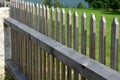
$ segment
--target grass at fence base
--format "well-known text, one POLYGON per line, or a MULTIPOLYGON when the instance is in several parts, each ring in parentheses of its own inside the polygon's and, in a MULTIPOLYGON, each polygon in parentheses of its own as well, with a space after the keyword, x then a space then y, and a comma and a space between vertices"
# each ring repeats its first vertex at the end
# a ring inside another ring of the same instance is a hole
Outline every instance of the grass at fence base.
MULTIPOLYGON (((69 11, 67 10, 71 10, 71 11, 73 15, 74 11, 77 11, 79 16, 79 29, 78 27, 79 31, 78 29, 79 33, 79 51, 81 48, 80 49, 81 38, 80 40, 81 34, 81 17, 83 12, 86 12, 87 18, 87 54, 89 57, 89 40, 90 42, 89 38, 90 34, 89 36, 90 32, 90 18, 92 13, 94 13, 96 17, 96 59, 98 62, 99 58, 99 31, 100 29, 99 28, 101 16, 104 15, 106 18, 106 65, 109 66, 110 66, 110 53, 111 39, 111 28, 112 22, 114 17, 117 17, 120 24, 120 11, 118 12, 111 11, 101 10, 86 9, 81 9, 69 8, 65 8, 66 13, 69 11)), ((119 59, 118 57, 119 61, 118 59, 119 63, 120 63, 120 49, 118 49, 119 55, 118 53, 119 59)), ((119 65, 119 72, 120 70, 120 64, 119 65)), ((119 46, 120 44, 120 40, 119 41, 119 46)), ((120 34, 119 37, 120 38, 120 34)), ((120 30, 119 31, 120 33, 120 30)))
POLYGON ((14 80, 12 76, 7 69, 6 69, 3 75, 2 73, 0 76, 0 80, 14 80))

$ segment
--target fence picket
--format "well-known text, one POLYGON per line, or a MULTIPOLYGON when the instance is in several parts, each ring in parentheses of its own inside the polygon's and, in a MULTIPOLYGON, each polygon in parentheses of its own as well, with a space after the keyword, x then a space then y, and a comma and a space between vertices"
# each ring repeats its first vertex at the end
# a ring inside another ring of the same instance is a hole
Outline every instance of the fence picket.
MULTIPOLYGON (((74 50, 78 51, 78 13, 76 11, 74 14, 74 50)), ((79 76, 77 72, 75 70, 74 72, 74 80, 79 80, 79 76)))
MULTIPOLYGON (((60 11, 58 7, 56 10, 56 41, 60 42, 60 11)), ((60 63, 56 58, 56 80, 60 80, 60 63)))
MULTIPOLYGON (((65 44, 65 20, 66 22, 65 15, 65 11, 66 10, 62 9, 61 16, 61 32, 62 30, 61 35, 61 42, 64 46, 65 44)), ((65 72, 65 64, 63 63, 61 64, 62 68, 62 73, 61 71, 62 80, 65 80, 66 75, 65 72)))
POLYGON ((51 9, 51 36, 54 40, 55 39, 54 35, 54 31, 55 27, 54 29, 55 25, 54 27, 55 22, 55 18, 54 14, 56 13, 54 13, 55 11, 53 6, 51 9))
POLYGON ((91 15, 90 24, 90 58, 95 59, 95 44, 96 46, 95 42, 96 28, 96 19, 94 14, 91 15))
MULTIPOLYGON (((72 46, 72 15, 70 9, 69 12, 67 14, 67 46, 71 48, 72 46)), ((68 66, 67 68, 68 69, 67 76, 67 80, 70 80, 71 78, 71 70, 68 66)))
MULTIPOLYGON (((85 12, 82 13, 81 22, 81 53, 85 55, 86 55, 86 47, 87 43, 86 45, 87 38, 86 40, 87 35, 86 24, 86 17, 87 17, 85 12)), ((85 78, 81 76, 81 80, 87 80, 85 78)))
POLYGON ((104 16, 102 16, 100 22, 100 28, 99 35, 100 33, 99 38, 100 42, 99 43, 99 61, 104 64, 106 64, 106 57, 105 59, 106 55, 106 20, 104 16))
MULTIPOLYGON (((55 39, 55 35, 54 37, 55 31, 54 33, 55 29, 54 31, 55 27, 55 15, 54 17, 55 11, 53 6, 51 9, 51 38, 54 39, 55 39)), ((54 56, 52 56, 51 61, 51 80, 55 80, 55 75, 54 77, 55 73, 55 65, 54 67, 55 63, 55 59, 54 56)))
MULTIPOLYGON (((47 5, 46 12, 46 20, 47 18, 46 23, 46 29, 47 27, 46 32, 48 37, 49 35, 49 38, 51 34, 50 33, 50 26, 51 28, 50 23, 50 16, 49 7, 47 5)), ((50 56, 47 52, 47 63, 48 61, 47 68, 47 75, 48 73, 47 77, 48 75, 47 79, 50 79, 50 72, 51 68, 50 65, 51 61, 50 63, 51 59, 51 54, 50 56)))
POLYGON ((50 33, 51 35, 50 30, 51 30, 50 25, 50 16, 49 7, 47 5, 46 12, 46 20, 47 18, 46 23, 46 30, 47 36, 49 36, 50 38, 50 33))
POLYGON ((118 19, 115 17, 113 20, 112 24, 111 33, 111 58, 110 56, 111 64, 110 65, 112 69, 117 70, 118 70, 118 47, 119 33, 119 26, 118 19))

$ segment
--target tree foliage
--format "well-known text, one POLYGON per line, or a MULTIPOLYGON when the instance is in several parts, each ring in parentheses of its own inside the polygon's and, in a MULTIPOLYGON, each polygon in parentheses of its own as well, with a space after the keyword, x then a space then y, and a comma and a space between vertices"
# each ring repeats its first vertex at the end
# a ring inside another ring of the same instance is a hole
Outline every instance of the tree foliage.
POLYGON ((52 0, 44 0, 43 3, 44 4, 49 6, 50 8, 52 5, 52 0))
POLYGON ((77 8, 84 8, 83 4, 80 2, 77 6, 77 8))
POLYGON ((54 0, 54 7, 61 7, 63 5, 60 4, 60 0, 54 0))
POLYGON ((108 9, 119 10, 120 8, 120 0, 84 0, 89 3, 89 7, 92 8, 97 8, 108 9))

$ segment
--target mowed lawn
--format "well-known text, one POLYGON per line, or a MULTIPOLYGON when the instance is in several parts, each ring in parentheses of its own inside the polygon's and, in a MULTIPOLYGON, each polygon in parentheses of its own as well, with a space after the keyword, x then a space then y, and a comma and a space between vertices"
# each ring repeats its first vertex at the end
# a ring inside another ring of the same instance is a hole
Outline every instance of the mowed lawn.
MULTIPOLYGON (((108 11, 104 10, 100 10, 86 9, 81 9, 69 8, 65 8, 66 14, 70 9, 72 11, 72 15, 76 10, 78 12, 79 18, 79 51, 81 48, 80 49, 81 44, 80 46, 81 42, 81 16, 83 12, 86 12, 87 18, 87 54, 89 57, 89 43, 90 39, 89 41, 90 37, 89 38, 90 34, 89 36, 90 32, 90 18, 92 13, 94 13, 96 17, 96 60, 99 61, 99 39, 100 41, 99 36, 100 20, 102 15, 104 15, 106 18, 106 65, 109 66, 110 66, 110 52, 111 38, 111 25, 114 17, 117 17, 120 24, 120 12, 108 11)), ((120 39, 119 40, 119 72, 120 70, 120 39)), ((119 37, 120 38, 120 34, 119 37)), ((120 33, 120 30, 119 31, 120 33)))

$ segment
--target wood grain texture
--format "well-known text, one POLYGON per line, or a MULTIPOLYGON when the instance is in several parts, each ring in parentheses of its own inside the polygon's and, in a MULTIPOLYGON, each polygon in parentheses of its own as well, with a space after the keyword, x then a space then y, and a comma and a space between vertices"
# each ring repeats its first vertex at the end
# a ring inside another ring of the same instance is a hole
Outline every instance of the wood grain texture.
MULTIPOLYGON (((72 14, 70 10, 69 10, 67 14, 67 46, 71 48, 72 48, 72 14)), ((71 71, 72 73, 71 68, 67 67, 68 71, 67 69, 67 80, 70 80, 71 78, 71 71)))
POLYGON ((96 37, 96 19, 94 14, 91 15, 90 24, 90 48, 89 46, 90 50, 90 58, 95 59, 95 53, 96 45, 95 47, 96 43, 95 45, 96 37))
POLYGON ((102 16, 100 22, 100 28, 99 35, 100 33, 99 38, 100 42, 99 43, 99 61, 104 64, 106 64, 106 20, 104 16, 102 16))
MULTIPOLYGON (((66 21, 65 16, 65 11, 66 10, 62 9, 61 16, 61 32, 62 30, 61 35, 61 42, 64 46, 65 44, 65 24, 66 26, 65 21, 66 21)), ((65 71, 66 73, 65 68, 65 64, 63 63, 61 64, 62 68, 61 66, 62 70, 61 72, 62 80, 65 80, 66 76, 65 71)))
MULTIPOLYGON (((74 50, 78 51, 78 13, 76 12, 74 12, 74 21, 73 19, 74 23, 73 21, 74 25, 74 29, 73 27, 74 31, 72 32, 74 32, 73 37, 74 35, 74 43, 73 47, 74 45, 74 50)), ((79 76, 77 72, 74 71, 74 80, 79 80, 79 76)))
POLYGON ((118 47, 119 33, 119 26, 118 19, 115 17, 113 20, 112 24, 111 33, 111 59, 110 57, 111 61, 111 64, 110 65, 112 69, 117 70, 118 70, 118 47))
POLYGON ((10 27, 16 30, 16 31, 22 33, 20 34, 24 34, 24 36, 29 37, 29 40, 30 38, 32 42, 37 42, 40 47, 49 53, 50 53, 59 60, 61 60, 64 64, 68 65, 68 66, 76 71, 86 78, 92 80, 119 80, 120 78, 120 77, 119 73, 95 61, 94 60, 87 57, 63 45, 57 42, 42 34, 29 27, 28 26, 21 23, 11 18, 7 18, 6 20, 5 18, 5 23, 8 23, 12 25, 10 27), (75 67, 76 66, 78 67, 75 67))

